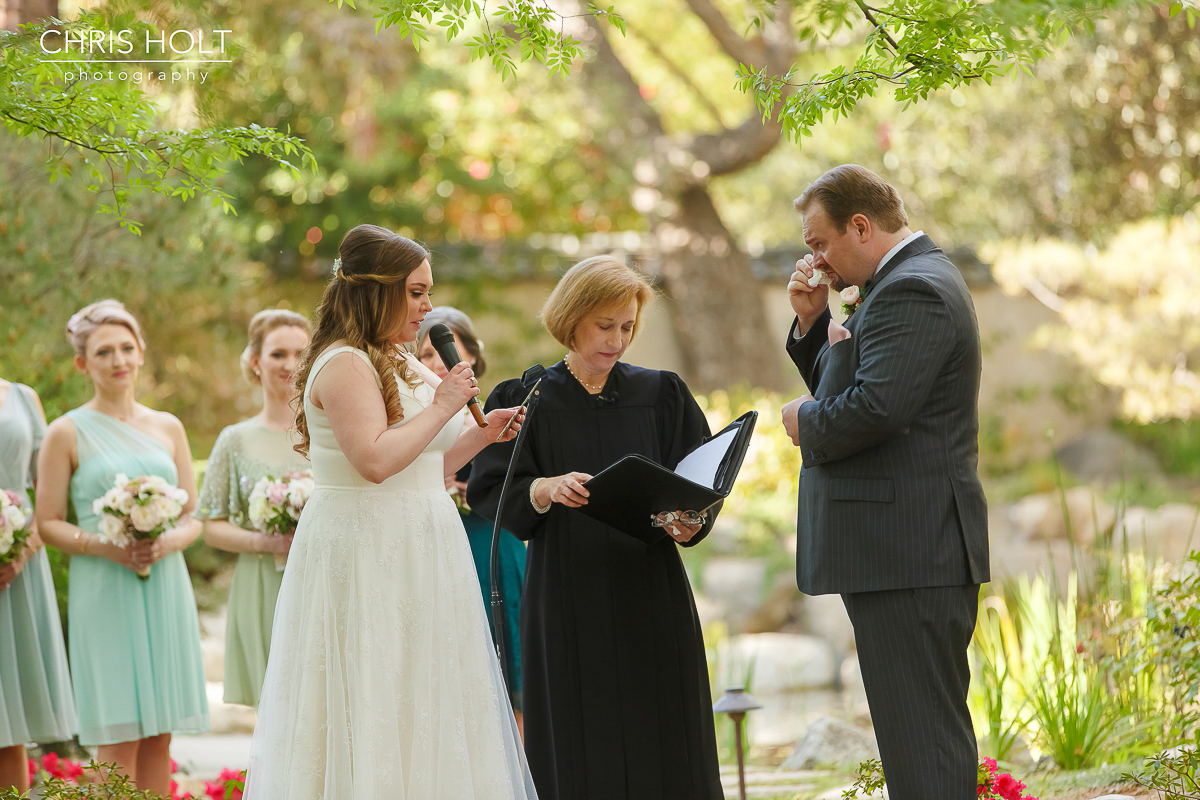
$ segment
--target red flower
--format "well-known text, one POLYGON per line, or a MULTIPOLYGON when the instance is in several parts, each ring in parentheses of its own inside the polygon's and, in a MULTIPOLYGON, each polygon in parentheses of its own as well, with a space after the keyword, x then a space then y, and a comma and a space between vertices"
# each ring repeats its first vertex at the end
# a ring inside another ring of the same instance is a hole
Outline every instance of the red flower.
POLYGON ((1009 774, 1005 773, 997 776, 995 784, 995 790, 998 795, 1006 800, 1022 800, 1021 791, 1026 787, 1024 783, 1014 778, 1009 774))
POLYGON ((66 771, 60 763, 59 756, 53 752, 42 755, 42 768, 51 776, 61 779, 66 779, 66 771))

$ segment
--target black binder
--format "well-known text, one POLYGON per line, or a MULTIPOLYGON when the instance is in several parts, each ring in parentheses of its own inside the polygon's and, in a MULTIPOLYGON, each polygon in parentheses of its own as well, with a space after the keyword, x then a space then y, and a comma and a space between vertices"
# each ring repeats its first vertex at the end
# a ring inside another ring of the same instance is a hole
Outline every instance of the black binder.
POLYGON ((757 411, 749 411, 697 446, 681 463, 679 469, 684 468, 693 457, 707 461, 717 461, 711 485, 697 482, 640 455, 627 455, 605 469, 583 484, 590 492, 587 505, 573 509, 648 544, 652 544, 667 535, 665 528, 651 526, 651 516, 661 511, 690 510, 699 511, 711 508, 725 498, 731 491, 747 450, 757 418, 757 411))

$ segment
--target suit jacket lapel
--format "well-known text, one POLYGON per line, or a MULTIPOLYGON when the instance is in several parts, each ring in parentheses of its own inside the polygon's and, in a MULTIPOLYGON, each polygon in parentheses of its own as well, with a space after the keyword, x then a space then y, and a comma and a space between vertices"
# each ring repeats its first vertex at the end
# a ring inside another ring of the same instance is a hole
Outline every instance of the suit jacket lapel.
MULTIPOLYGON (((910 242, 899 251, 867 282, 862 291, 863 302, 865 303, 869 293, 876 286, 893 270, 902 262, 912 257, 937 249, 936 245, 928 235, 922 235, 910 242)), ((821 373, 821 367, 830 347, 827 341, 819 348, 815 361, 817 368, 815 375, 818 383, 821 373)), ((854 335, 860 318, 859 312, 855 311, 844 323, 848 330, 854 335)))

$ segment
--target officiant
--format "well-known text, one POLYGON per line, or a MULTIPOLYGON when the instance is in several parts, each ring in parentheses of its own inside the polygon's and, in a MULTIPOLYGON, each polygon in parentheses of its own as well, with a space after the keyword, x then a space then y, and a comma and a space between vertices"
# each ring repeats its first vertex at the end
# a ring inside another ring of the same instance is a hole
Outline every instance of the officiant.
MULTIPOLYGON (((684 382, 674 373, 638 367, 621 361, 655 292, 641 275, 614 257, 598 256, 581 261, 566 272, 541 310, 543 325, 569 352, 546 371, 505 501, 503 527, 529 542, 521 624, 522 666, 525 701, 525 750, 541 800, 614 800, 619 799, 702 800, 722 798, 704 644, 693 595, 677 548, 698 544, 711 529, 715 512, 668 521, 661 538, 651 545, 575 511, 589 501, 585 481, 627 454, 640 454, 671 469, 709 434, 708 423, 684 382)), ((470 506, 493 520, 512 451, 512 442, 487 449, 476 458, 467 493, 470 506)), ((516 378, 497 385, 486 403, 487 409, 520 405, 529 390, 516 378)), ((691 509, 661 509, 678 515, 691 509)))

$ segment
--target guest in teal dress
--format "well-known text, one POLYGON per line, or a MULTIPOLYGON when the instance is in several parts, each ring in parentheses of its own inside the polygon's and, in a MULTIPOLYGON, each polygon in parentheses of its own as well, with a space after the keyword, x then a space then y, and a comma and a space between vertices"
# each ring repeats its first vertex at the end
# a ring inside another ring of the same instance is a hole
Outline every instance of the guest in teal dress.
POLYGON ((224 702, 258 706, 265 671, 276 604, 283 573, 283 566, 293 535, 270 535, 252 530, 249 518, 249 499, 255 483, 264 476, 279 478, 289 471, 309 469, 308 460, 295 451, 294 375, 310 337, 310 323, 304 316, 290 310, 268 309, 256 313, 249 324, 249 342, 242 356, 242 368, 247 380, 263 389, 263 408, 258 415, 223 429, 209 458, 196 516, 204 520, 204 539, 210 546, 238 554, 227 605, 224 681, 224 702))
MULTIPOLYGON (((519 728, 523 728, 522 710, 519 619, 526 566, 526 545, 506 530, 502 529, 498 549, 500 576, 500 594, 504 601, 506 640, 505 666, 510 683, 510 697, 519 728)), ((435 324, 445 324, 452 333, 461 358, 471 367, 477 379, 481 378, 486 368, 481 342, 468 315, 452 306, 438 306, 427 313, 418 333, 417 350, 419 359, 442 378, 448 371, 428 338, 429 329, 435 324)), ((465 503, 466 486, 471 467, 470 462, 455 474, 446 475, 447 489, 454 494, 467 533, 490 623, 491 585, 490 561, 493 523, 471 510, 465 503)), ((475 425, 474 421, 468 417, 467 425, 475 425)))
MULTIPOLYGON (((78 730, 58 608, 47 555, 35 530, 16 560, 0 567, 0 789, 12 787, 23 793, 30 787, 25 744, 70 740, 78 730)), ((35 475, 34 465, 46 426, 39 398, 30 387, 0 379, 0 488, 16 492, 27 506, 35 475)))
POLYGON ((144 358, 144 344, 137 320, 118 301, 106 300, 88 306, 72 316, 66 327, 77 367, 91 379, 95 392, 88 402, 53 422, 47 429, 38 462, 37 523, 46 542, 70 554, 68 647, 82 744, 97 747, 97 761, 115 764, 142 789, 170 795, 170 745, 172 732, 199 733, 208 729, 208 711, 196 605, 182 551, 201 534, 201 523, 190 516, 197 497, 191 455, 184 428, 174 415, 153 410, 135 401, 135 386, 144 358), (92 502, 111 487, 118 472, 129 476, 158 475, 187 492, 188 498, 177 526, 158 537, 122 549, 100 537, 92 502), (68 504, 74 507, 79 526, 68 523, 68 504))

